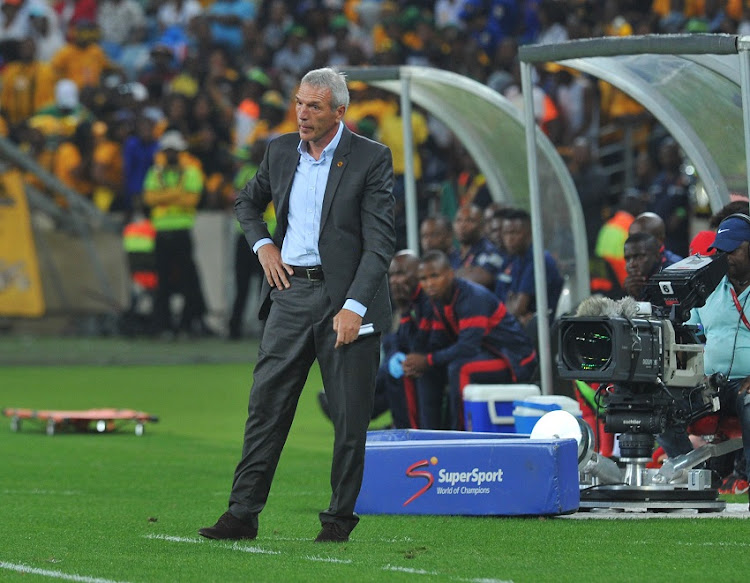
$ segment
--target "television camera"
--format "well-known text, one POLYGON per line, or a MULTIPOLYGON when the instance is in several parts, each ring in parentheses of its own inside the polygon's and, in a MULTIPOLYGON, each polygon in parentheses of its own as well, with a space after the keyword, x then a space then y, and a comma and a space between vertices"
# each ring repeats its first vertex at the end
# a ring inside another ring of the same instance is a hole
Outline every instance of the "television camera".
MULTIPOLYGON (((675 458, 664 471, 647 470, 645 464, 651 460, 655 435, 669 430, 684 431, 692 421, 715 410, 718 405, 718 391, 724 380, 720 374, 705 380, 703 364, 703 347, 698 338, 696 328, 685 324, 693 307, 701 307, 727 271, 726 254, 710 256, 693 255, 648 278, 644 294, 647 301, 637 302, 631 298, 616 301, 596 296, 583 301, 575 316, 562 317, 559 327, 558 372, 561 378, 598 383, 597 405, 605 411, 605 432, 619 434, 620 461, 624 466, 624 474, 613 473, 611 461, 607 468, 607 485, 597 481, 595 468, 590 476, 592 487, 581 490, 582 508, 592 499, 591 507, 601 506, 603 501, 611 501, 610 506, 626 501, 640 503, 658 501, 657 506, 686 507, 679 501, 716 499, 717 491, 710 489, 710 471, 690 469, 719 451, 710 449, 675 458)), ((724 503, 706 502, 703 510, 723 509, 724 503)))

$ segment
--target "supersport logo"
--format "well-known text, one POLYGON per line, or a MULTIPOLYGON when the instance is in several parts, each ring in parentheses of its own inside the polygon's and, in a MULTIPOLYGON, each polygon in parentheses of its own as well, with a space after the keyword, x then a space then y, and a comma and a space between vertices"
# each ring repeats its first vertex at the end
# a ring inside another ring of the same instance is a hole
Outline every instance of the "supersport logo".
POLYGON ((430 465, 436 465, 438 461, 436 457, 433 456, 430 460, 425 459, 414 463, 407 468, 406 475, 411 478, 423 478, 427 479, 427 483, 413 495, 404 502, 403 505, 405 507, 426 492, 434 484, 434 477, 431 472, 424 470, 419 470, 419 468, 426 467, 430 465))

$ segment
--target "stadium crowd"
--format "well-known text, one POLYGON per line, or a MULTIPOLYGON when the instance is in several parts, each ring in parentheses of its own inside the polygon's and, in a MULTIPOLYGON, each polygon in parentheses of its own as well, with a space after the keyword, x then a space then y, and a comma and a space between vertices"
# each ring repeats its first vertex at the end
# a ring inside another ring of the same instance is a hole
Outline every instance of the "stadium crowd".
MULTIPOLYGON (((206 309, 190 237, 197 210, 231 211, 236 193, 256 171, 269 139, 297 130, 294 109, 295 84, 306 71, 323 66, 414 65, 447 69, 487 85, 521 107, 518 45, 530 43, 555 43, 578 38, 655 33, 750 33, 750 11, 742 0, 312 0, 297 2, 281 0, 0 0, 0 132, 41 166, 104 211, 122 218, 126 244, 141 285, 155 289, 155 317, 150 332, 210 334, 205 322, 206 309), (169 312, 171 295, 182 294, 186 303, 178 322, 169 312)), ((493 203, 482 173, 454 135, 434 117, 416 106, 412 116, 422 258, 399 253, 391 267, 391 283, 400 322, 384 343, 381 400, 401 426, 461 428, 460 391, 476 375, 499 382, 532 379, 534 359, 535 312, 529 214, 493 203), (447 414, 430 396, 446 382, 450 386, 447 414), (432 345, 419 333, 427 323, 443 335, 432 345), (499 357, 504 366, 496 371, 480 364, 499 357), (483 336, 475 326, 479 318, 487 325, 483 336)), ((637 293, 649 272, 688 254, 693 179, 684 169, 680 150, 642 106, 609 85, 552 63, 536 69, 534 96, 538 124, 567 161, 583 206, 591 257, 592 291, 615 297, 637 293), (625 127, 634 130, 635 188, 619 190, 599 158, 603 146, 623 138, 625 127), (651 234, 631 233, 632 224, 651 234)), ((397 249, 406 248, 403 123, 397 96, 360 82, 350 82, 351 103, 344 118, 350 129, 388 145, 394 155, 397 249)), ((237 296, 228 324, 230 338, 241 338, 249 280, 259 267, 242 236, 237 234, 236 267, 237 296)), ((552 318, 563 284, 552 254, 545 254, 550 303, 552 318)), ((44 191, 45 185, 30 172, 26 181, 44 191)), ((273 208, 267 209, 269 226, 274 223, 273 208)))
MULTIPOLYGON (((179 130, 187 145, 181 158, 199 167, 205 179, 197 208, 220 209, 231 207, 236 174, 255 143, 296 129, 291 104, 296 82, 304 71, 318 66, 421 65, 453 71, 484 83, 521 105, 517 48, 523 43, 552 43, 582 37, 664 32, 740 32, 748 26, 741 3, 730 0, 724 7, 715 0, 692 0, 688 2, 545 0, 443 0, 438 2, 377 0, 326 0, 303 2, 228 0, 121 0, 87 1, 3 0, 0 12, 1 132, 32 155, 46 169, 106 211, 130 213, 143 206, 143 180, 165 130, 179 130)), ((619 139, 617 124, 635 124, 645 165, 655 157, 657 145, 649 142, 655 123, 643 108, 612 87, 555 64, 538 68, 535 91, 540 126, 569 161, 578 186, 589 184, 601 140, 619 139)), ((421 218, 434 211, 453 218, 458 207, 472 202, 483 208, 491 202, 482 177, 458 141, 436 119, 417 108, 412 117, 421 218)), ((402 200, 404 163, 399 104, 393 96, 360 83, 351 83, 352 103, 345 120, 355 130, 389 144, 394 154, 398 199, 402 200)), ((586 206, 590 232, 595 234, 616 199, 604 181, 588 188, 586 206)), ((653 162, 643 173, 659 171, 653 162)))

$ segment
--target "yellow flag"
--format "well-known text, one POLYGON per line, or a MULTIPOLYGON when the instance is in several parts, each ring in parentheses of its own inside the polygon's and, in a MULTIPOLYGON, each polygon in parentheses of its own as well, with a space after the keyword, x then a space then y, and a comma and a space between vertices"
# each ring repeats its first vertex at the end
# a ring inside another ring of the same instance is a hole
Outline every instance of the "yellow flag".
POLYGON ((20 172, 13 170, 0 174, 0 316, 23 316, 34 317, 43 315, 45 308, 43 293, 27 201, 20 172))

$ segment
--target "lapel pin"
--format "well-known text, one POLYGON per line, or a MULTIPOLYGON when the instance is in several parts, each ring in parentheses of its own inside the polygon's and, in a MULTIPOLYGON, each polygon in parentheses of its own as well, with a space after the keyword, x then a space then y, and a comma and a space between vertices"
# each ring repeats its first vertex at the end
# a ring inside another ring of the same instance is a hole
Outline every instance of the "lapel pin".
POLYGON ((343 166, 343 162, 341 161, 340 160, 337 164, 337 165, 339 168, 343 166))

